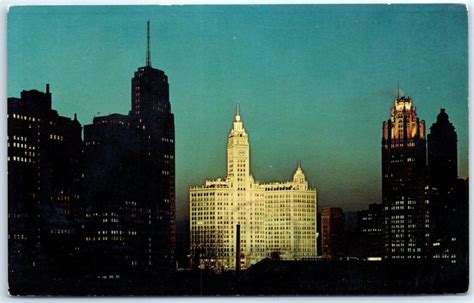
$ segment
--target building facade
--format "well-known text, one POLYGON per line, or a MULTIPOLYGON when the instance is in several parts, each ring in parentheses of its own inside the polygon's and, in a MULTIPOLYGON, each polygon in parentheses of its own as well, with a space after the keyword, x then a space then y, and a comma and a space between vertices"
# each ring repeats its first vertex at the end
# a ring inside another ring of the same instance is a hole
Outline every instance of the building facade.
POLYGON ((425 122, 418 118, 412 99, 408 97, 399 97, 394 100, 394 104, 391 110, 389 119, 383 123, 382 149, 382 190, 384 225, 384 259, 425 259, 428 255, 430 236, 430 218, 428 192, 426 177, 426 151, 425 122))
POLYGON ((374 203, 369 205, 369 208, 357 212, 357 230, 359 237, 360 253, 359 257, 363 259, 381 259, 384 254, 384 238, 383 227, 384 219, 382 213, 383 205, 374 203))
POLYGON ((339 259, 344 256, 345 248, 345 219, 343 211, 341 208, 333 207, 326 207, 322 209, 321 216, 321 235, 322 257, 326 259, 339 259))
MULTIPOLYGON (((175 153, 174 115, 171 110, 168 79, 163 71, 152 67, 148 44, 146 64, 135 72, 131 82, 131 109, 128 115, 116 114, 94 118, 93 123, 84 127, 86 197, 90 208, 87 215, 89 233, 85 236, 91 251, 97 251, 94 256, 93 279, 128 279, 161 276, 174 271, 175 229, 175 153)), ((147 40, 149 44, 149 27, 147 40)))
POLYGON ((260 184, 255 181, 250 171, 250 148, 248 135, 241 119, 238 107, 227 142, 227 177, 214 180, 207 180, 203 186, 191 187, 189 195, 190 207, 190 218, 191 252, 194 262, 199 262, 199 265, 217 270, 236 269, 236 263, 236 226, 240 224, 240 268, 246 268, 269 256, 292 260, 312 259, 316 257, 316 202, 316 190, 310 188, 299 164, 291 181, 260 184))
POLYGON ((45 93, 36 90, 22 91, 20 98, 8 98, 8 105, 8 241, 9 259, 8 266, 10 291, 35 291, 30 287, 49 287, 48 282, 61 280, 74 269, 73 256, 78 248, 76 240, 77 233, 76 216, 81 198, 82 170, 82 150, 81 125, 77 120, 61 116, 52 108, 52 97, 47 84, 45 93))

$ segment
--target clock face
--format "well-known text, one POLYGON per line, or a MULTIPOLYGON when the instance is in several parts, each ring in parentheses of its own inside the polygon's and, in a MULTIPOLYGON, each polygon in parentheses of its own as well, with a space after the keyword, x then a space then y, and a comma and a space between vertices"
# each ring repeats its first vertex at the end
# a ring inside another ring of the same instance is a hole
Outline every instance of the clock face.
POLYGON ((240 150, 239 153, 240 156, 244 156, 245 152, 242 150, 240 150))

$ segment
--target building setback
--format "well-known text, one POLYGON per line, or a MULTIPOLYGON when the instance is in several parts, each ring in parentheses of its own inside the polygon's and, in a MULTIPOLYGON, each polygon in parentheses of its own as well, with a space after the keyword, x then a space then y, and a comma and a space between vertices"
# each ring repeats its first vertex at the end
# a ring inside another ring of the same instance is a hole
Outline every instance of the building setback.
POLYGON ((345 246, 345 241, 344 237, 345 233, 345 219, 343 211, 341 208, 333 207, 327 207, 322 209, 321 218, 321 233, 322 237, 321 241, 322 251, 322 257, 326 259, 338 259, 344 256, 345 246))
POLYGON ((8 259, 9 285, 11 293, 29 293, 34 285, 62 279, 65 272, 71 272, 74 265, 73 255, 77 250, 76 243, 77 229, 75 224, 77 212, 81 198, 80 194, 82 177, 81 168, 82 145, 81 126, 76 117, 72 119, 60 116, 52 107, 52 97, 47 84, 45 93, 35 90, 21 91, 21 98, 8 98, 8 259))
POLYGON ((423 120, 419 120, 412 100, 408 97, 397 97, 391 110, 389 119, 383 123, 382 150, 382 190, 384 225, 384 259, 425 259, 428 255, 430 236, 430 224, 429 201, 426 194, 426 153, 425 124, 423 120))
POLYGON ((92 268, 92 279, 127 279, 151 277, 163 277, 174 270, 175 229, 175 149, 174 118, 169 100, 169 91, 168 78, 164 72, 151 66, 150 52, 148 45, 146 64, 135 72, 131 82, 131 109, 128 115, 115 114, 94 118, 93 124, 84 126, 86 198, 90 207, 86 218, 89 222, 86 241, 91 252, 95 252, 92 259, 95 264, 92 268))
POLYGON ((244 269, 269 256, 288 260, 314 259, 317 253, 316 246, 316 212, 317 208, 316 189, 310 189, 300 164, 297 168, 291 181, 260 184, 255 181, 250 171, 250 148, 248 136, 243 126, 238 106, 237 111, 228 139, 227 148, 227 177, 214 180, 207 180, 203 186, 191 187, 189 195, 190 207, 190 218, 191 252, 195 266, 202 266, 217 270, 236 269, 236 226, 240 224, 240 267, 244 269))

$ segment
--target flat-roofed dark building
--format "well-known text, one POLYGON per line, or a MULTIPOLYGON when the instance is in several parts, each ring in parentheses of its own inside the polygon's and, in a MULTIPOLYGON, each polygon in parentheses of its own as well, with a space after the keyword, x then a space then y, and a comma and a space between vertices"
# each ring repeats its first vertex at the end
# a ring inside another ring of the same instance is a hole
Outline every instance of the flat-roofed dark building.
POLYGON ((82 163, 82 149, 81 126, 76 117, 73 119, 61 116, 52 107, 52 97, 47 84, 45 92, 35 90, 21 91, 21 98, 8 98, 8 250, 8 259, 9 285, 11 293, 30 294, 43 287, 50 287, 49 282, 63 280, 74 268, 73 258, 79 249, 77 245, 78 227, 75 223, 81 199, 82 163))
POLYGON ((321 233, 322 237, 321 241, 322 251, 322 257, 326 259, 339 259, 344 256, 345 248, 345 219, 344 214, 342 208, 332 207, 326 207, 322 209, 321 216, 321 233))
POLYGON ((359 237, 359 243, 360 247, 359 252, 362 259, 382 258, 384 254, 384 242, 383 225, 382 204, 373 203, 369 205, 369 209, 358 211, 357 214, 357 233, 359 237))

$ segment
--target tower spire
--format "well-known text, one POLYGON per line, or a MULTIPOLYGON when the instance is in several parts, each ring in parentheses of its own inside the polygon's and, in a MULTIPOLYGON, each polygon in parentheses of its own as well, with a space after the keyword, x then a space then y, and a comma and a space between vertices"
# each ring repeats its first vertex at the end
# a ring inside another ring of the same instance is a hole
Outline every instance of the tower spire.
POLYGON ((147 46, 146 61, 146 65, 147 67, 151 67, 150 47, 150 21, 147 21, 147 46))
POLYGON ((235 122, 239 122, 241 121, 240 112, 240 105, 238 102, 236 105, 236 109, 235 122))

